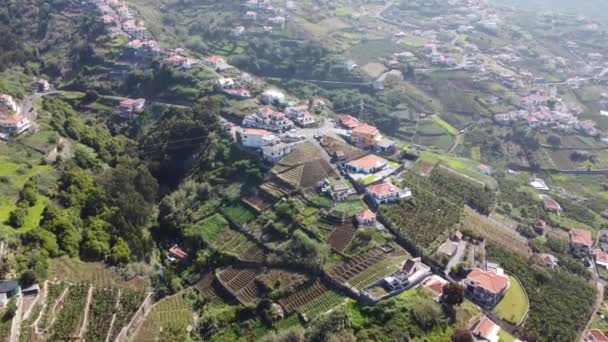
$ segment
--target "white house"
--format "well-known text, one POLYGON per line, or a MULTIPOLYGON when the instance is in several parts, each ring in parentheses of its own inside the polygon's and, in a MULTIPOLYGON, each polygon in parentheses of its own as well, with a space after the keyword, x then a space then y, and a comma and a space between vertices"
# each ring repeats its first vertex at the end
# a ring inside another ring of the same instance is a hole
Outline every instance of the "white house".
POLYGON ((281 104, 285 103, 286 102, 286 98, 285 94, 277 90, 273 89, 269 89, 262 93, 260 98, 261 102, 268 105, 281 104))
POLYGON ((124 118, 131 119, 136 118, 139 113, 143 112, 146 101, 145 99, 134 99, 126 98, 121 100, 118 106, 113 109, 114 113, 124 118))
POLYGON ((18 135, 23 133, 29 129, 31 124, 29 119, 22 115, 13 115, 15 116, 0 117, 0 130, 5 133, 12 135, 18 135))
POLYGON ((248 127, 266 129, 272 131, 285 131, 290 129, 294 127, 293 122, 286 117, 284 113, 275 111, 269 107, 262 107, 257 112, 246 117, 243 121, 243 126, 248 127))
POLYGON ((386 167, 388 162, 385 159, 372 154, 363 157, 349 162, 345 165, 347 169, 352 172, 359 173, 364 173, 369 174, 374 173, 383 169, 386 167))
POLYGON ((0 97, 0 105, 1 105, 12 112, 16 112, 18 111, 18 107, 16 102, 11 95, 1 94, 0 97))
POLYGON ((285 110, 285 115, 292 120, 297 124, 302 127, 308 127, 314 125, 316 121, 313 116, 309 113, 308 108, 305 104, 300 106, 287 107, 285 110))
POLYGON ((366 189, 366 193, 375 205, 386 204, 394 202, 400 199, 407 198, 411 198, 412 194, 410 189, 400 189, 392 184, 388 182, 384 182, 377 184, 368 186, 366 189))
POLYGON ((278 143, 279 139, 271 132, 263 129, 248 128, 238 131, 238 137, 240 142, 242 146, 252 148, 260 148, 278 143))
POLYGON ((277 162, 283 158, 293 150, 293 144, 280 143, 280 144, 271 145, 262 147, 262 152, 264 160, 273 163, 277 162))

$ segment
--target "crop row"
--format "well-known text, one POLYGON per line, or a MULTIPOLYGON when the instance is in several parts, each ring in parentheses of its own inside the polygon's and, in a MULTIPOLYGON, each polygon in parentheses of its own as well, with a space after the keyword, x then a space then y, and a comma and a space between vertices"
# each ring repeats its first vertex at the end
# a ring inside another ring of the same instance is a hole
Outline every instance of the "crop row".
POLYGON ((19 342, 30 342, 33 334, 34 328, 33 324, 39 316, 41 312, 43 307, 42 303, 38 302, 32 309, 29 317, 21 322, 21 327, 19 337, 19 342))
POLYGON ((349 283, 353 286, 358 289, 362 289, 387 276, 397 271, 400 261, 403 261, 403 257, 394 257, 390 258, 386 258, 373 266, 368 268, 364 271, 358 274, 349 280, 349 283))
POLYGON ((356 232, 356 230, 352 224, 341 224, 336 227, 331 233, 329 239, 329 243, 332 248, 340 252, 344 252, 344 251, 352 240, 356 232))
POLYGON ((318 282, 316 282, 311 286, 307 288, 300 291, 296 292, 289 296, 279 300, 279 303, 288 314, 296 310, 300 307, 308 303, 328 291, 328 289, 324 286, 318 282))
POLYGON ((341 263, 332 269, 330 273, 339 280, 346 281, 354 277, 365 270, 369 267, 375 264, 384 258, 385 256, 384 252, 378 248, 376 248, 371 250, 364 254, 356 256, 345 262, 341 263))
POLYGON ((42 312, 42 316, 38 323, 38 328, 42 330, 47 330, 49 324, 52 317, 53 313, 52 311, 57 301, 67 286, 65 283, 52 283, 48 282, 48 292, 46 302, 46 306, 42 312))
POLYGON ((118 305, 116 309, 116 314, 115 321, 112 328, 111 336, 112 336, 111 340, 115 340, 116 336, 120 333, 121 329, 128 323, 139 308, 143 302, 145 298, 145 293, 141 291, 137 290, 129 289, 122 289, 118 305))
POLYGON ((320 296, 309 302, 298 309, 298 311, 306 315, 310 319, 314 318, 318 315, 326 312, 334 308, 345 300, 335 292, 330 290, 324 293, 320 296))
POLYGON ((88 291, 90 287, 89 285, 74 285, 69 288, 67 295, 64 299, 62 307, 51 327, 48 341, 64 341, 72 339, 83 321, 84 310, 86 303, 88 291))
POLYGON ((111 322, 117 302, 118 290, 116 289, 94 289, 93 296, 90 305, 87 330, 85 336, 85 341, 101 342, 105 341, 110 329, 111 322))

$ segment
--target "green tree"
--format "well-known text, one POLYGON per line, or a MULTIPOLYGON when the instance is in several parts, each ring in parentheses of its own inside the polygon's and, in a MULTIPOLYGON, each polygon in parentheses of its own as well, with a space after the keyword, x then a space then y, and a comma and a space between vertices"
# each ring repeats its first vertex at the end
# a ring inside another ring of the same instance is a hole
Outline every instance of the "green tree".
POLYGON ((464 287, 459 284, 454 282, 450 282, 443 286, 443 293, 441 299, 444 304, 451 306, 459 305, 464 302, 464 287))
POLYGON ((19 207, 18 207, 10 213, 9 220, 8 218, 8 223, 11 227, 15 228, 19 228, 23 226, 25 222, 25 218, 27 217, 27 209, 19 207))
POLYGON ((129 262, 131 253, 128 244, 122 238, 118 238, 114 245, 112 246, 108 261, 113 264, 125 264, 129 262))

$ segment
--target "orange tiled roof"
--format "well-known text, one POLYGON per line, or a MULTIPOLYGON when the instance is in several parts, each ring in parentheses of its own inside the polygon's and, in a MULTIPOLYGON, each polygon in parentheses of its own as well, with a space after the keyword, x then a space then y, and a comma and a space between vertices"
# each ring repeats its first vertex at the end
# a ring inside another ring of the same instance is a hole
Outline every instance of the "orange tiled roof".
POLYGON ((376 214, 369 209, 367 209, 357 214, 357 218, 360 220, 365 221, 369 220, 376 219, 376 214))
POLYGON ((356 160, 349 162, 349 164, 361 169, 368 169, 377 167, 381 167, 387 164, 387 160, 385 160, 385 159, 372 154, 366 156, 356 160))
POLYGON ((582 229, 574 229, 570 231, 570 236, 571 242, 580 244, 586 246, 591 247, 593 244, 593 240, 590 232, 586 230, 582 229))
POLYGON ((273 134, 272 132, 262 129, 248 128, 244 128, 246 129, 242 129, 241 133, 243 134, 254 135, 268 136, 273 134))
POLYGON ((482 270, 478 268, 473 269, 466 278, 478 286, 492 293, 497 294, 504 290, 507 286, 509 281, 507 277, 495 273, 482 270))
POLYGON ((585 340, 592 342, 608 342, 608 337, 606 337, 602 331, 598 329, 589 329, 587 333, 587 339, 585 340))
POLYGON ((484 317, 477 325, 474 329, 473 332, 474 335, 477 335, 485 338, 490 336, 489 335, 493 332, 492 331, 496 329, 497 325, 486 317, 484 317))
POLYGON ((372 126, 368 124, 361 124, 353 129, 353 134, 375 135, 379 134, 379 130, 374 126, 372 126))
POLYGON ((371 185, 367 187, 368 192, 378 197, 380 197, 394 193, 399 191, 401 190, 392 184, 387 182, 383 182, 385 183, 375 184, 377 185, 371 185))

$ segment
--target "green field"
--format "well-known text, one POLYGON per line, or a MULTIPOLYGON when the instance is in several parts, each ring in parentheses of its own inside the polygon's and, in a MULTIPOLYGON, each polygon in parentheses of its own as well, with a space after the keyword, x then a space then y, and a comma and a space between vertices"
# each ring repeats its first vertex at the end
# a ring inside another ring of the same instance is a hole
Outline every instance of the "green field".
POLYGON ((518 324, 523 320, 529 308, 526 294, 519 282, 515 277, 509 275, 510 282, 510 286, 503 298, 495 308, 494 313, 504 320, 512 324, 518 324))
POLYGON ((435 122, 443 128, 449 133, 453 135, 457 135, 459 134, 459 130, 444 120, 439 116, 435 114, 436 115, 432 115, 432 118, 434 122, 435 122))

